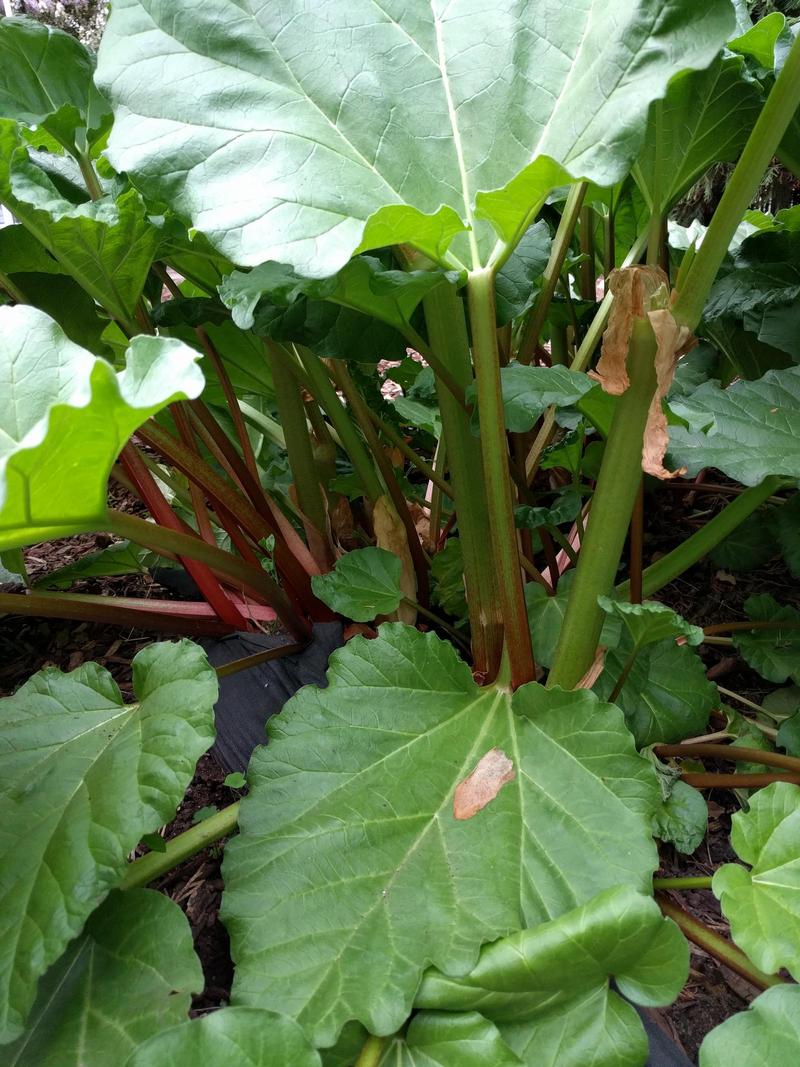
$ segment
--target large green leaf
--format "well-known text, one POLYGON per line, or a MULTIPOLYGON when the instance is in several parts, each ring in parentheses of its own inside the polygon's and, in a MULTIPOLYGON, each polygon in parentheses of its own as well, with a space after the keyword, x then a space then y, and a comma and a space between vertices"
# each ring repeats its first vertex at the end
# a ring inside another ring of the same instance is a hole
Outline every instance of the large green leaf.
POLYGON ((496 313, 498 326, 504 325, 521 315, 531 307, 539 291, 538 283, 549 259, 552 240, 549 227, 544 220, 540 220, 526 231, 508 260, 496 276, 496 313))
POLYGON ((689 948, 675 924, 663 918, 654 899, 622 886, 604 891, 589 902, 555 920, 504 938, 484 948, 475 968, 463 979, 429 970, 416 997, 416 1006, 430 1009, 477 1010, 496 1023, 506 1041, 529 1067, 641 1067, 647 1056, 647 1039, 635 1010, 608 987, 610 978, 631 1001, 650 1006, 670 1004, 688 976, 689 948))
POLYGON ((106 513, 107 481, 112 464, 130 435, 151 415, 174 400, 197 396, 203 389, 203 377, 196 365, 197 353, 178 341, 141 335, 134 338, 126 354, 126 369, 117 375, 110 364, 72 343, 53 320, 33 307, 0 307, 0 550, 85 530, 102 528, 106 513))
POLYGON ((229 1, 209 6, 178 0, 166 7, 151 0, 122 0, 115 4, 100 50, 98 78, 114 103, 116 119, 108 151, 112 164, 153 196, 169 202, 239 265, 285 261, 307 276, 326 277, 342 267, 354 251, 409 241, 441 263, 487 263, 498 238, 512 244, 527 228, 531 212, 568 173, 608 185, 622 178, 641 146, 648 104, 663 94, 676 69, 706 67, 735 26, 728 0, 710 0, 699 9, 691 0, 590 0, 565 18, 559 3, 502 3, 482 8, 471 3, 416 0, 383 8, 368 0, 245 7, 229 1), (474 225, 474 253, 464 235, 446 252, 454 234, 474 225))
MULTIPOLYGON (((638 652, 616 701, 625 713, 626 719, 639 748, 657 742, 673 742, 702 733, 710 712, 719 703, 716 686, 707 679, 703 663, 690 647, 676 645, 671 639, 647 646, 638 652)), ((602 699, 608 699, 616 686, 635 647, 627 633, 619 646, 606 654, 604 669, 594 688, 602 699)))
POLYGON ((400 330, 409 327, 412 314, 424 296, 443 283, 458 281, 458 275, 453 272, 429 271, 406 271, 386 269, 376 257, 360 256, 350 261, 335 276, 324 279, 309 279, 298 276, 291 268, 273 262, 265 263, 246 273, 235 271, 225 278, 219 289, 222 301, 231 309, 235 323, 244 330, 254 326, 254 312, 262 298, 266 296, 276 304, 289 306, 302 296, 318 300, 328 300, 356 311, 368 314, 400 330))
POLYGON ((586 374, 558 366, 550 368, 529 366, 517 363, 513 363, 501 369, 501 383, 506 425, 507 429, 516 432, 524 432, 530 429, 547 408, 552 405, 562 407, 572 406, 592 389, 594 384, 586 374))
POLYGON ((780 605, 770 594, 762 594, 748 598, 744 606, 750 620, 779 624, 785 621, 791 625, 781 629, 758 629, 734 633, 733 638, 735 646, 751 667, 767 680, 778 683, 784 682, 791 678, 794 682, 800 682, 800 611, 788 605, 780 605))
POLYGON ((147 890, 134 890, 126 893, 114 892, 89 919, 85 929, 40 982, 38 995, 23 1036, 4 1052, 4 1067, 102 1067, 127 1063, 127 1056, 153 1035, 186 1019, 191 995, 203 989, 203 972, 194 950, 190 925, 178 906, 162 894, 147 890))
POLYGON ((103 112, 109 110, 93 83, 94 57, 76 38, 63 31, 27 18, 5 18, 0 23, 0 115, 31 126, 41 126, 62 145, 74 151, 86 148, 87 127, 99 125, 103 112))
POLYGON ((652 644, 671 638, 684 637, 689 645, 695 646, 701 643, 704 637, 702 628, 692 625, 666 605, 653 601, 647 601, 643 603, 632 603, 614 600, 608 597, 602 596, 597 600, 605 612, 620 619, 629 635, 635 649, 640 649, 652 644))
POLYGON ((680 73, 670 81, 665 99, 651 105, 644 147, 635 168, 634 173, 652 211, 664 214, 713 163, 736 160, 761 110, 763 94, 757 82, 745 74, 744 60, 738 57, 719 58, 706 70, 680 73))
POLYGON ((378 1067, 488 1067, 520 1067, 522 1062, 504 1041, 496 1026, 477 1012, 423 1012, 415 1014, 404 1034, 394 1037, 386 1048, 378 1067))
POLYGON ((402 625, 385 623, 374 641, 357 637, 331 656, 327 689, 303 688, 270 723, 270 745, 256 750, 248 772, 249 795, 242 803, 239 836, 226 848, 223 911, 237 965, 233 1002, 269 1007, 296 1016, 321 1046, 332 1044, 345 1021, 358 1018, 372 1033, 393 1033, 407 1018, 422 971, 429 962, 452 974, 472 968, 481 943, 559 915, 583 903, 608 886, 626 883, 646 891, 655 856, 649 825, 659 796, 652 766, 636 755, 619 711, 586 692, 568 693, 531 684, 511 695, 503 688, 479 689, 450 644, 402 625))
POLYGON ((733 939, 762 970, 773 973, 784 967, 800 981, 800 834, 800 787, 784 782, 778 782, 758 791, 750 800, 748 811, 737 812, 732 819, 731 842, 737 854, 751 869, 735 864, 726 864, 715 872, 712 887, 730 924, 733 939))
POLYGON ((65 273, 69 274, 114 317, 129 326, 158 243, 158 231, 146 217, 143 203, 136 190, 128 189, 115 199, 109 194, 95 201, 76 205, 63 198, 44 171, 30 161, 14 123, 0 119, 0 200, 38 241, 55 257, 65 273))
POLYGON ((139 1047, 126 1063, 126 1067, 196 1067, 199 1063, 213 1067, 320 1067, 320 1057, 296 1022, 288 1017, 255 1008, 228 1007, 156 1035, 139 1047))
POLYGON ((706 430, 690 430, 680 426, 670 426, 669 454, 672 464, 686 467, 689 474, 694 475, 707 466, 715 467, 745 485, 754 486, 771 474, 800 479, 800 366, 778 371, 770 371, 757 381, 738 381, 723 391, 716 383, 706 382, 689 397, 673 405, 675 412, 697 425, 706 425, 706 430))
POLYGON ((379 547, 369 547, 349 552, 340 558, 331 572, 312 577, 312 587, 316 596, 332 609, 356 621, 369 621, 380 615, 387 615, 397 610, 403 596, 400 586, 402 564, 399 558, 391 552, 379 547))
POLYGON ((786 1065, 800 1061, 800 986, 778 986, 768 990, 756 998, 748 1010, 734 1015, 713 1030, 705 1037, 699 1052, 699 1067, 731 1067, 735 1064, 745 1064, 749 1067, 774 1067, 781 1064, 786 1065))
POLYGON ((4 744, 0 756, 0 944, 0 1040, 16 1038, 34 998, 38 978, 80 931, 87 918, 119 880, 130 852, 144 835, 170 820, 193 774, 196 761, 213 741, 213 707, 217 692, 216 677, 200 648, 188 641, 150 645, 133 660, 134 687, 140 702, 127 706, 109 673, 91 662, 66 675, 53 667, 39 672, 0 705, 4 744))

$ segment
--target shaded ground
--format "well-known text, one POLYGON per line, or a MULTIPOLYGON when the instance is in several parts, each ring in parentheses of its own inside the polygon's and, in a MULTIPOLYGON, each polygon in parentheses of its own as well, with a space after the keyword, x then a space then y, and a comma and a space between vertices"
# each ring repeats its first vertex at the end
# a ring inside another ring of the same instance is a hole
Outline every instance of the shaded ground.
MULTIPOLYGON (((0 618, 0 696, 13 692, 30 674, 49 664, 67 671, 92 658, 107 667, 127 697, 131 698, 131 659, 154 635, 134 629, 7 616, 0 618)), ((193 1013, 200 1014, 227 1002, 232 975, 227 934, 219 918, 222 845, 217 845, 190 859, 163 877, 156 885, 180 905, 188 917, 205 974, 205 989, 193 999, 193 1013)), ((661 592, 659 597, 697 624, 744 618, 743 604, 750 594, 767 592, 800 608, 800 592, 778 559, 750 573, 731 575, 706 562, 697 566, 661 592)), ((758 990, 693 946, 689 981, 675 1004, 660 1014, 660 1020, 695 1063, 702 1036, 730 1015, 745 1008, 758 990)), ((730 817, 738 805, 732 793, 717 789, 709 794, 709 832, 693 856, 681 856, 670 846, 662 846, 662 875, 710 875, 720 864, 736 859, 729 846, 730 817)), ((724 501, 699 496, 688 508, 683 494, 659 493, 658 528, 647 531, 645 546, 646 564, 708 519, 707 509, 716 510, 724 501)), ((225 772, 208 755, 203 758, 174 821, 161 832, 167 840, 191 826, 194 814, 203 808, 227 806, 242 795, 224 785, 225 772)), ((703 657, 722 685, 758 702, 771 687, 725 648, 703 646, 703 657)), ((31 548, 26 555, 34 576, 102 546, 93 535, 31 548)), ((89 581, 76 588, 101 594, 161 597, 167 595, 147 574, 89 581)), ((681 892, 674 899, 709 927, 726 935, 727 927, 711 892, 681 892)))

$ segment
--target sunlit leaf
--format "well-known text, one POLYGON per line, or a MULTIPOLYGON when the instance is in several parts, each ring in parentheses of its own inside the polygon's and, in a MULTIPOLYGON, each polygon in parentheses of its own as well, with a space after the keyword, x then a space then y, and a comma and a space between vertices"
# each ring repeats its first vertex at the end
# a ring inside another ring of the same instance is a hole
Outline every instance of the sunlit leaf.
POLYGON ((285 1016, 255 1008, 227 1007, 164 1031, 140 1046, 126 1063, 126 1067, 195 1067, 199 1064, 218 1065, 229 1064, 233 1067, 266 1067, 272 1065, 283 1067, 320 1067, 320 1057, 296 1022, 285 1016))
POLYGON ((419 0, 388 12, 366 0, 242 8, 175 1, 168 9, 138 0, 122 0, 114 5, 100 51, 98 79, 114 103, 116 119, 109 147, 110 162, 156 199, 167 201, 241 266, 272 260, 293 265, 301 274, 324 278, 341 268, 354 251, 410 242, 440 263, 487 263, 499 237, 512 245, 529 225, 531 210, 571 173, 607 186, 623 177, 641 147, 648 104, 663 93, 676 68, 705 68, 735 27, 728 0, 710 0, 699 9, 691 0, 675 0, 665 18, 660 0, 592 0, 563 19, 548 5, 503 3, 480 9, 464 1, 432 4, 419 0), (473 225, 474 251, 462 231, 473 225))
POLYGON ((174 400, 198 396, 203 386, 203 377, 196 365, 197 353, 175 340, 140 335, 133 339, 128 350, 125 370, 117 374, 110 364, 72 343, 53 320, 33 307, 0 307, 0 550, 88 529, 102 529, 107 508, 107 480, 114 460, 133 431, 151 415, 174 400))
POLYGON ((800 1058, 800 987, 782 985, 768 990, 756 998, 748 1009, 727 1019, 708 1034, 700 1047, 699 1058, 700 1067, 729 1067, 737 1062, 745 1063, 750 1067, 773 1067, 777 1064, 791 1064, 800 1058))
POLYGON ((391 552, 379 547, 369 547, 348 552, 338 560, 333 570, 327 574, 313 576, 312 587, 316 596, 335 611, 357 621, 369 621, 380 615, 387 615, 397 610, 403 596, 400 586, 402 567, 401 560, 391 552))

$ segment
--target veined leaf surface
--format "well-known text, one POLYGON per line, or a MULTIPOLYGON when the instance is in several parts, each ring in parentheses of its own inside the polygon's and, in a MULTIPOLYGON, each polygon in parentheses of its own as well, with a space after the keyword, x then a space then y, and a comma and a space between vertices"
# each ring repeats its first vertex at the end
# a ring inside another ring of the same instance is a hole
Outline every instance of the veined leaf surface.
POLYGON ((232 2, 198 5, 191 0, 122 0, 114 5, 99 56, 98 81, 113 101, 116 119, 109 148, 110 161, 153 197, 168 201, 236 263, 251 266, 269 259, 290 264, 302 274, 322 278, 339 270, 355 251, 410 241, 442 265, 486 266, 498 240, 513 246, 550 190, 573 174, 607 185, 621 179, 641 148, 649 102, 663 95, 675 69, 706 67, 735 27, 728 0, 710 0, 699 8, 689 0, 584 0, 566 16, 558 0, 476 6, 471 0, 415 0, 378 5, 369 0, 250 5, 232 2))
POLYGON ((107 481, 113 462, 131 434, 149 417, 174 400, 197 397, 203 389, 203 376, 196 364, 198 353, 177 340, 138 335, 127 350, 125 370, 117 374, 111 365, 70 341, 55 321, 31 306, 0 307, 0 550, 102 527, 107 507, 107 481))
POLYGON ((647 1040, 635 1010, 608 987, 612 976, 620 989, 631 1001, 648 1006, 667 1005, 676 997, 688 976, 689 947, 674 923, 663 918, 654 900, 623 885, 604 891, 583 906, 535 928, 523 930, 483 948, 476 966, 465 978, 455 978, 430 970, 424 978, 415 1005, 428 1009, 478 1011, 497 1024, 504 1039, 528 1067, 640 1067, 646 1057, 647 1040))
POLYGON ((739 864, 726 864, 715 872, 712 887, 730 924, 733 939, 760 968, 771 974, 785 966, 797 980, 800 976, 800 857, 797 844, 800 839, 800 788, 787 782, 777 782, 757 792, 750 800, 748 811, 737 812, 733 817, 731 840, 738 856, 752 867, 749 871, 739 864))
POLYGON ((0 943, 0 1040, 16 1039, 34 998, 39 977, 81 930, 86 919, 121 878, 129 853, 144 835, 170 820, 193 774, 197 760, 213 741, 213 707, 217 693, 216 677, 200 648, 189 641, 151 644, 133 660, 134 687, 140 703, 125 705, 117 685, 105 670, 90 662, 67 674, 53 668, 40 671, 0 705, 4 745, 0 757, 0 943))
POLYGON ((392 1034, 407 1018, 422 971, 431 962, 449 974, 469 971, 483 942, 559 915, 587 901, 605 887, 626 883, 646 892, 656 856, 649 827, 659 796, 652 766, 637 755, 620 711, 587 692, 568 693, 531 684, 511 695, 502 688, 479 689, 450 644, 398 624, 384 624, 376 640, 354 639, 331 657, 327 689, 303 688, 270 725, 271 743, 255 753, 247 776, 251 792, 242 804, 239 835, 226 849, 224 914, 237 964, 233 1003, 259 1005, 295 1016, 321 1046, 332 1045, 345 1021, 358 1018, 372 1033, 392 1034), (469 777, 473 800, 485 785, 484 801, 473 815, 463 794, 469 777))
POLYGON ((203 990, 203 972, 193 946, 191 927, 179 907, 163 894, 148 889, 113 893, 90 918, 85 929, 40 982, 38 995, 23 1036, 5 1052, 4 1067, 106 1067, 127 1062, 127 1056, 152 1035, 187 1018, 192 993, 203 990))

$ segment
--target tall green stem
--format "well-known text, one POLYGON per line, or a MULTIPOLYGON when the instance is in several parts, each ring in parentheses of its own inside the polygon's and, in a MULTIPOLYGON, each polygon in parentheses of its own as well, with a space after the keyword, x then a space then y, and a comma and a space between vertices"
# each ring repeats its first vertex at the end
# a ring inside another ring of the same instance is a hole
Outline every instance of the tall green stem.
POLYGON ((542 287, 525 324, 519 346, 518 355, 519 362, 530 364, 545 320, 568 252, 587 189, 587 183, 581 182, 572 186, 567 197, 553 242, 542 280, 542 287))
POLYGON ((692 890, 711 889, 712 876, 687 876, 685 877, 677 877, 653 878, 653 885, 654 890, 692 890))
POLYGON ((483 466, 489 510, 489 523, 504 621, 505 645, 509 658, 512 686, 516 687, 534 679, 535 673, 517 546, 517 533, 514 520, 497 342, 493 273, 487 269, 470 272, 467 288, 483 456, 483 466))
POLYGON ((371 456, 348 413, 341 402, 331 382, 328 372, 318 356, 302 346, 295 346, 307 375, 316 400, 324 410, 333 425, 370 501, 374 503, 384 492, 371 456))
POLYGON ((305 409, 299 387, 288 363, 288 356, 280 346, 271 341, 266 341, 265 346, 271 371, 281 425, 285 435, 287 451, 299 508, 321 536, 326 524, 326 508, 317 473, 305 409))
MULTIPOLYGON (((500 666, 503 636, 503 617, 492 559, 488 512, 481 457, 481 439, 472 432, 469 416, 437 378, 437 391, 444 431, 451 481, 455 497, 471 631, 474 668, 492 679, 500 666)), ((466 389, 473 381, 466 321, 462 300, 453 285, 445 284, 434 289, 422 302, 431 345, 461 386, 466 389)))
MULTIPOLYGON (((757 486, 749 488, 738 496, 704 526, 676 548, 643 571, 642 578, 642 594, 644 598, 649 597, 686 571, 731 533, 751 514, 775 492, 787 483, 778 476, 770 476, 757 486)), ((618 586, 616 591, 621 599, 629 599, 630 583, 624 582, 618 586)))
POLYGON ((592 663, 602 627, 603 613, 598 603, 598 596, 607 595, 612 588, 641 479, 642 442, 650 403, 656 387, 654 361, 657 342, 647 319, 635 319, 629 345, 627 364, 630 386, 619 398, 594 494, 586 532, 548 684, 570 689, 577 685, 592 663))
POLYGON ((789 123, 800 105, 800 36, 796 38, 730 178, 704 238, 681 284, 673 309, 675 319, 693 329, 699 321, 711 287, 742 217, 752 200, 789 123))

